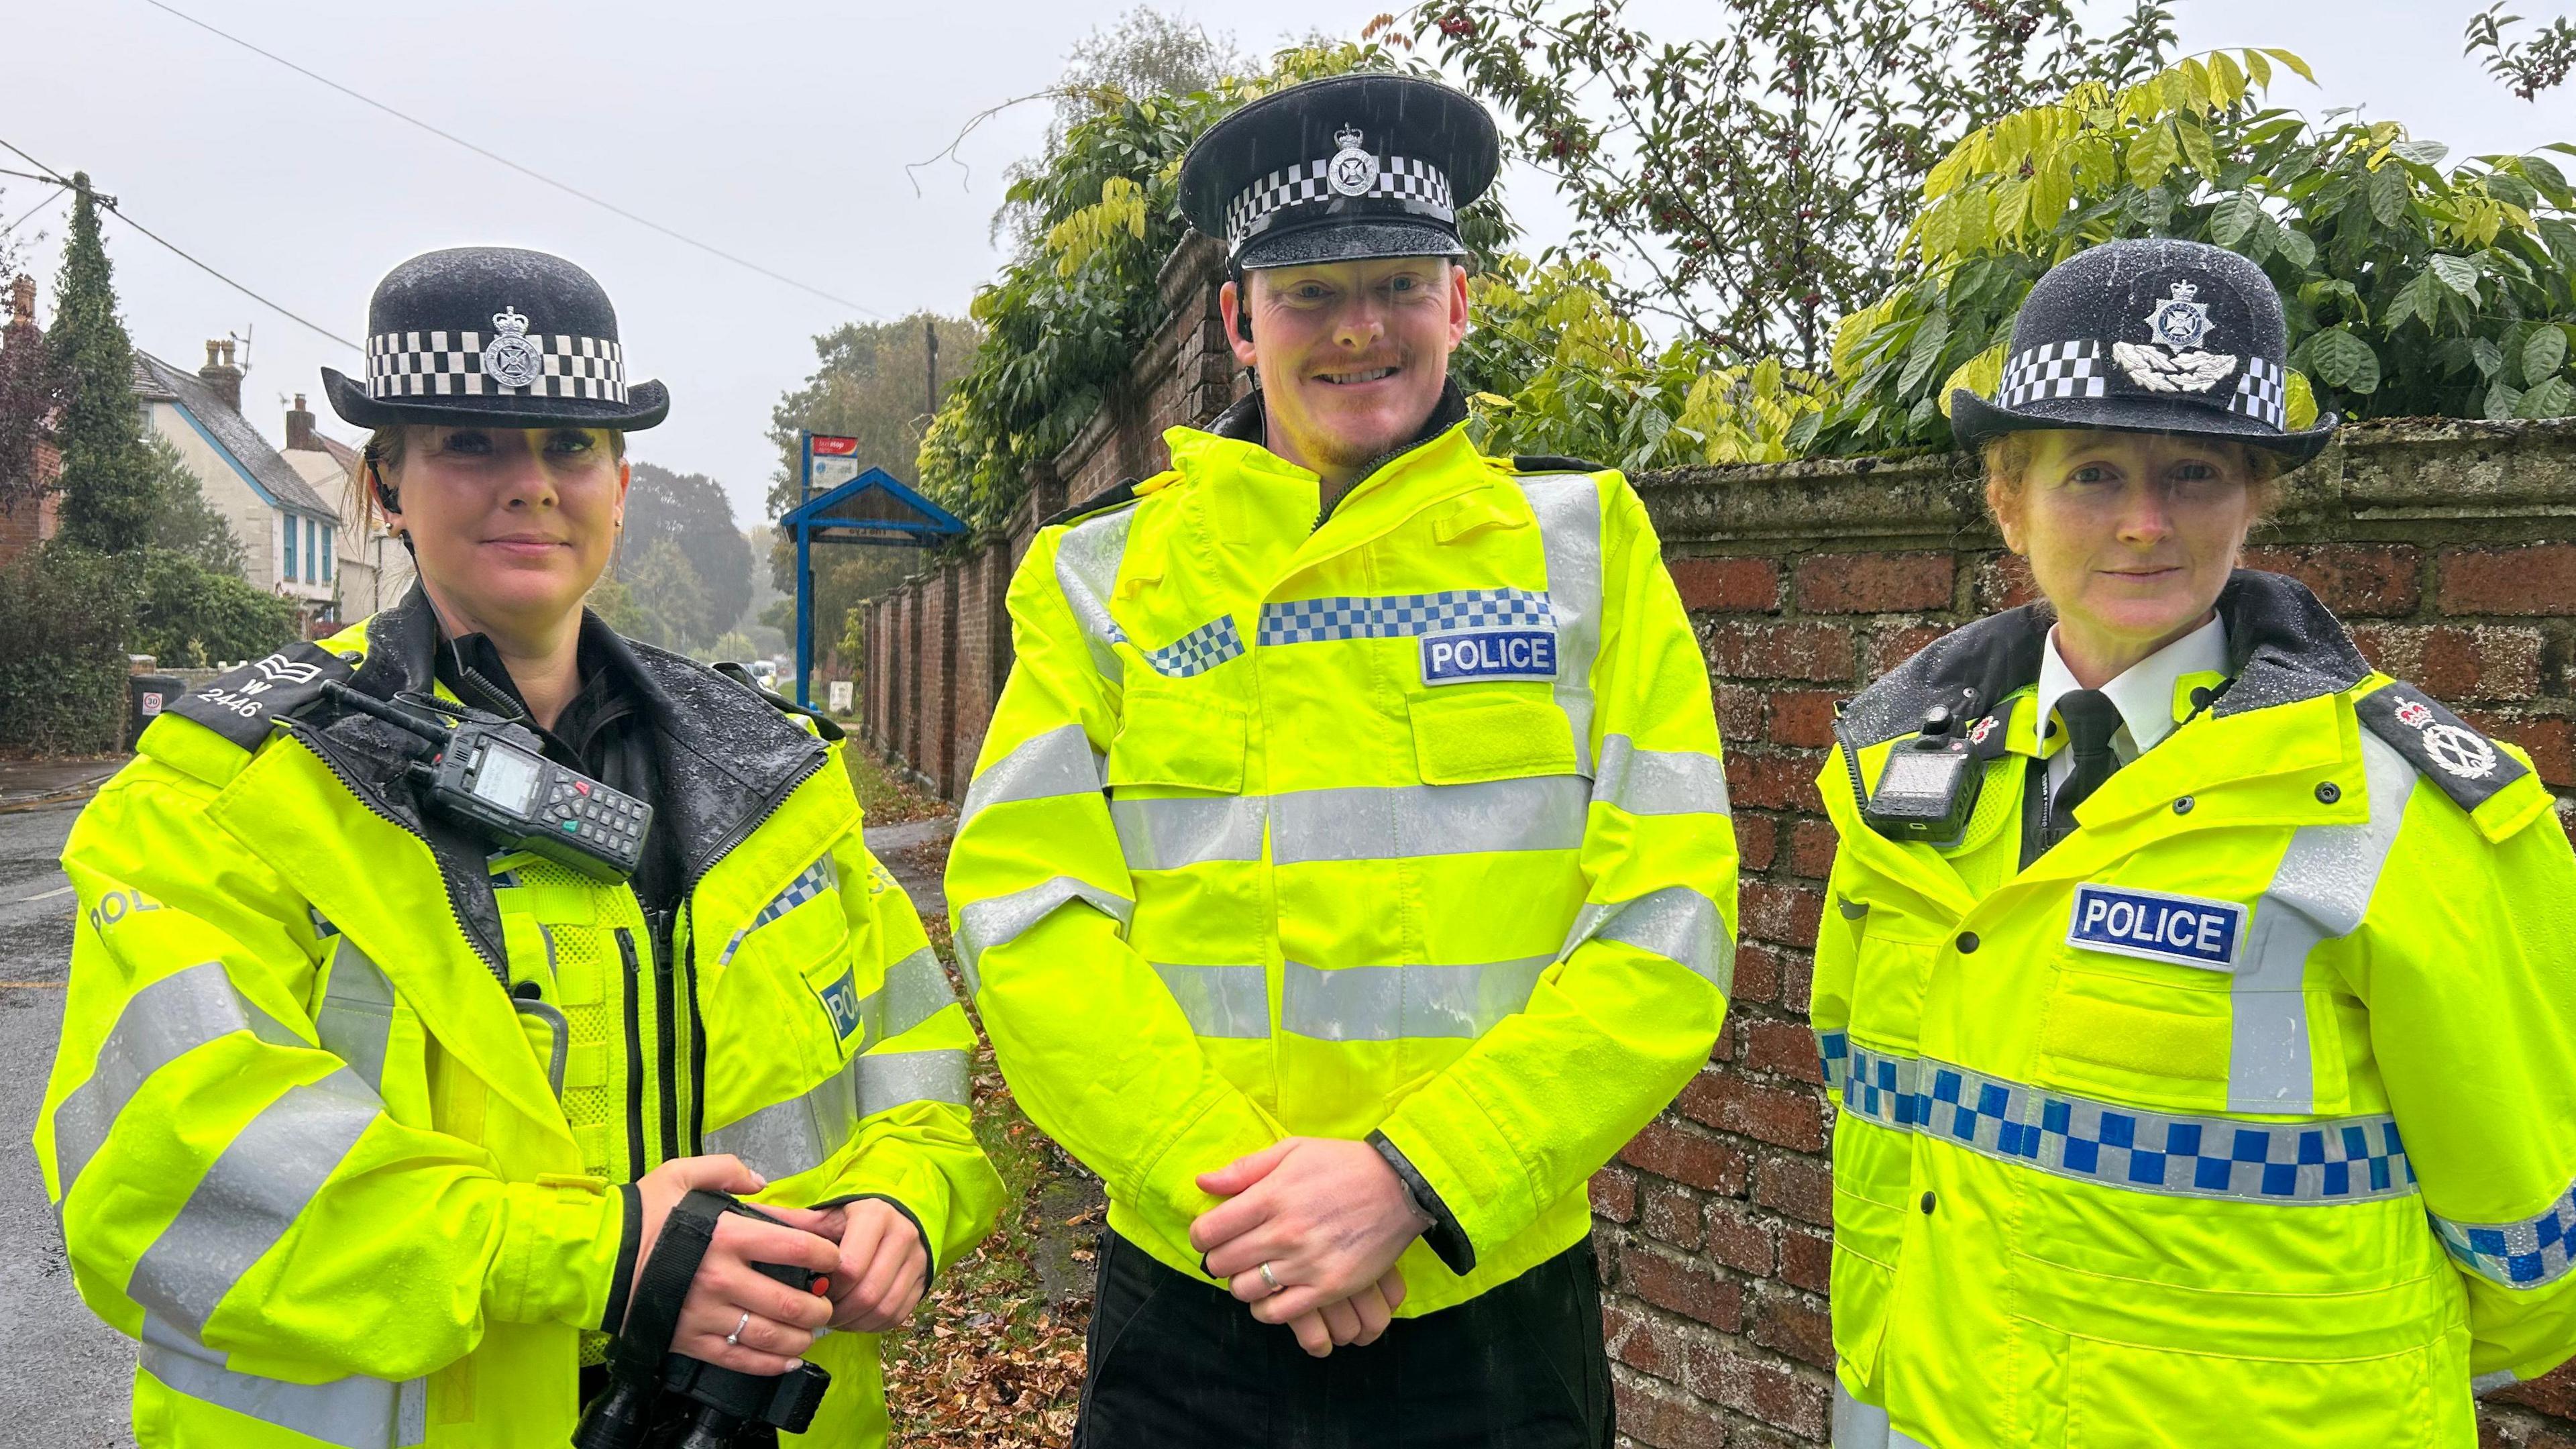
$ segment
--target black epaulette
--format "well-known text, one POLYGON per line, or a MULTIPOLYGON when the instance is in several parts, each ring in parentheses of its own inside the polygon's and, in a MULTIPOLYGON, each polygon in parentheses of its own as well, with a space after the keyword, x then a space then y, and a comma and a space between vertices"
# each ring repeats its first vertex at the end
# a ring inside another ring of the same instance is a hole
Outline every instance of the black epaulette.
POLYGON ((1522 474, 1564 473, 1568 472, 1593 473, 1609 471, 1605 465, 1578 458, 1554 455, 1514 455, 1510 461, 1515 471, 1522 474))
POLYGON ((2402 754, 2425 777, 2466 810, 2471 811, 2530 772, 2521 761, 2417 688, 2399 681, 2356 700, 2355 709, 2361 723, 2402 754))
POLYGON ((723 661, 710 666, 714 672, 749 691, 784 713, 813 720, 826 741, 837 741, 845 738, 845 731, 838 723, 822 712, 795 702, 763 686, 739 662, 723 661))
POLYGON ((245 750, 256 750, 267 740, 275 720, 296 716, 323 699, 325 682, 346 682, 356 674, 356 664, 313 643, 303 641, 231 671, 170 703, 167 709, 217 732, 245 750))
POLYGON ((1138 498, 1137 488, 1142 479, 1128 478, 1102 493, 1061 510, 1046 519, 1039 525, 1042 529, 1071 523, 1092 515, 1132 503, 1138 498))

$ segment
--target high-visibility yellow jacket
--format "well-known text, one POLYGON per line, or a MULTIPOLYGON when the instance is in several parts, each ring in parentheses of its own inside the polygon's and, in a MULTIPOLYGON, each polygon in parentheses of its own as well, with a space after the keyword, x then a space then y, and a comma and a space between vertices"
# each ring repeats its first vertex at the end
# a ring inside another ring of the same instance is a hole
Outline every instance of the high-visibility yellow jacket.
MULTIPOLYGON (((939 1265, 972 1246, 994 1221, 1001 1185, 970 1135, 965 1104, 970 1029, 904 895, 868 854, 838 748, 742 688, 678 657, 633 648, 665 733, 687 740, 654 828, 677 830, 690 888, 660 951, 631 891, 421 820, 386 728, 319 699, 324 678, 379 694, 431 688, 432 616, 417 595, 320 646, 299 645, 218 681, 162 717, 77 823, 63 858, 81 903, 62 1039, 34 1139, 84 1301, 142 1347, 132 1413, 144 1446, 562 1446, 573 1427, 579 1363, 596 1362, 638 1246, 631 1179, 672 1156, 732 1151, 771 1180, 760 1201, 802 1204, 881 1194, 922 1224, 939 1265)), ((831 1334, 811 1354, 835 1378, 813 1436, 834 1445, 882 1442, 886 1424, 874 1335, 831 1334)))
POLYGON ((2075 832, 2021 868, 2025 785, 2065 732, 2031 716, 2047 621, 2021 609, 1943 638, 1853 703, 1839 730, 1870 782, 1928 707, 1976 689, 1983 795, 1956 845, 1900 843, 1871 832, 1840 749, 1820 778, 1841 842, 1816 958, 1813 1016, 1841 1111, 1834 1138, 1833 1324, 1843 1445, 2471 1449, 2474 1380, 2538 1376, 2576 1352, 2576 859, 2529 761, 2363 662, 2332 615, 2293 580, 2240 571, 2220 601, 2233 675, 2186 676, 2175 689, 2176 729, 2077 808, 2075 832))
POLYGON ((1019 1102, 1108 1185, 1111 1226, 1176 1271, 1203 1276, 1187 1226, 1215 1203, 1192 1179, 1288 1135, 1384 1137, 1444 1204, 1448 1262, 1418 1242, 1402 1258, 1409 1316, 1457 1303, 1564 1250, 1587 1232, 1586 1180, 1708 1060, 1731 972, 1736 856, 1705 667, 1639 502, 1619 475, 1546 460, 1524 468, 1477 454, 1452 397, 1424 438, 1369 472, 1318 527, 1319 480, 1261 447, 1257 409, 1239 409, 1215 431, 1168 431, 1173 469, 1135 486, 1133 501, 1039 533, 1008 594, 1017 658, 981 750, 946 878, 969 987, 1019 1102))

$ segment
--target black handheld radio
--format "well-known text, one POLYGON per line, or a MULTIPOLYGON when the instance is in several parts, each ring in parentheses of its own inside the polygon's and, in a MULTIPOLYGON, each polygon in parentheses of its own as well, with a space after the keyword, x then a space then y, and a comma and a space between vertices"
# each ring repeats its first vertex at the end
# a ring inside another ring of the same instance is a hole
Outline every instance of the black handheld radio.
POLYGON ((637 870, 653 807, 544 757, 536 737, 524 727, 488 716, 464 713, 453 725, 422 710, 374 698, 333 680, 321 686, 330 698, 424 740, 435 749, 429 761, 410 767, 433 809, 477 830, 502 849, 527 851, 604 882, 627 879, 637 870))

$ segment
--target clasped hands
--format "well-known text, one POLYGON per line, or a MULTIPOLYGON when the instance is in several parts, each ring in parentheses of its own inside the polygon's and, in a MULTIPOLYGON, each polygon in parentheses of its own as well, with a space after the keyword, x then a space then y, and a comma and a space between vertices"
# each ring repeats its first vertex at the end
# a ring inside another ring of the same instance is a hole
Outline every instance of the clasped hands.
POLYGON ((1194 1219, 1188 1236, 1210 1276, 1224 1281, 1260 1322, 1290 1325, 1305 1352, 1321 1358, 1337 1346, 1373 1343, 1384 1331, 1407 1291, 1395 1260, 1429 1223, 1379 1151, 1364 1141, 1292 1137, 1196 1179, 1202 1190, 1229 1200, 1194 1219))
MULTIPOLYGON (((905 1215, 883 1200, 865 1199, 821 1210, 762 1205, 760 1210, 782 1221, 773 1225, 730 1213, 721 1217, 683 1303, 672 1351, 747 1374, 770 1377, 790 1372, 824 1328, 879 1333, 909 1317, 926 1288, 930 1262, 919 1232, 905 1215), (829 1277, 826 1296, 798 1292, 754 1269, 755 1262, 803 1268, 829 1277)), ((743 1196, 763 1190, 767 1182, 729 1154, 671 1160, 636 1182, 641 1211, 637 1281, 671 1209, 694 1188, 743 1196)))

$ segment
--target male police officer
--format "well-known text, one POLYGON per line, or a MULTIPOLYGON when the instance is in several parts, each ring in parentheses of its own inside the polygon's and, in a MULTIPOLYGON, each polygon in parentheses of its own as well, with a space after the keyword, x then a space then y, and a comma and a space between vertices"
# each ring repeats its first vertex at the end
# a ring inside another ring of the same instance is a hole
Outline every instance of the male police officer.
POLYGON ((1180 177, 1188 216, 1232 248, 1222 315, 1259 389, 1205 429, 1171 429, 1172 468, 1039 533, 1009 593, 1017 660, 983 748, 947 875, 961 957, 1003 1070, 1032 1117, 1104 1178, 1111 1201, 1079 1444, 1608 1445, 1611 1419, 1585 1183, 1708 1059, 1731 973, 1736 855, 1705 669, 1641 505, 1619 475, 1553 459, 1493 460, 1474 451, 1446 364, 1469 322, 1457 213, 1492 181, 1499 151, 1492 122, 1473 101, 1426 80, 1377 74, 1313 81, 1249 104, 1199 140, 1180 177))

